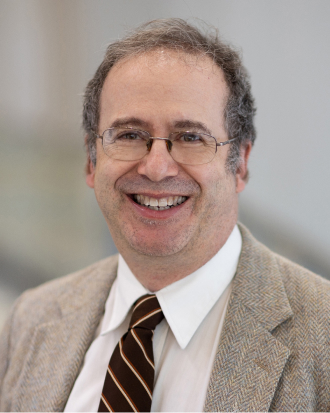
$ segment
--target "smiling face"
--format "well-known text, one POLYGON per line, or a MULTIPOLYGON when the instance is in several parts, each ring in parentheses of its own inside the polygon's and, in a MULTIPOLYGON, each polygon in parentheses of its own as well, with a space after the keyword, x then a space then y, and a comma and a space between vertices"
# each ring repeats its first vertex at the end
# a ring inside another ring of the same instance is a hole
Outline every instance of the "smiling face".
MULTIPOLYGON (((238 194, 244 187, 246 162, 235 176, 226 170, 226 159, 231 145, 220 147, 211 163, 194 166, 180 165, 172 159, 163 140, 154 140, 150 151, 140 161, 123 161, 111 159, 103 151, 101 139, 97 139, 97 161, 95 169, 91 164, 87 180, 88 185, 94 188, 98 203, 104 215, 117 248, 138 278, 144 278, 139 274, 139 262, 149 269, 158 262, 157 271, 168 273, 170 268, 176 268, 176 279, 181 278, 203 265, 221 248, 230 234, 237 220, 238 194)), ((179 54, 175 52, 158 50, 117 63, 108 74, 101 93, 100 107, 99 134, 108 128, 116 126, 132 127, 148 131, 152 136, 167 138, 171 132, 189 130, 200 132, 208 132, 220 142, 228 139, 225 129, 223 115, 228 93, 222 71, 207 58, 179 54)), ((242 155, 247 162, 249 147, 242 155)), ((173 279, 168 276, 169 284, 173 279)))

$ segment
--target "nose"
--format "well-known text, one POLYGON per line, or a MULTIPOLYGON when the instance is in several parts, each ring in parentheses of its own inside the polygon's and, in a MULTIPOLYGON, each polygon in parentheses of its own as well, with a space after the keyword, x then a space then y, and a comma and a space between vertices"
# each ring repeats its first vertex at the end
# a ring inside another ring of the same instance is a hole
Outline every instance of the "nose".
POLYGON ((167 141, 163 140, 153 139, 150 151, 144 156, 140 162, 138 168, 138 172, 139 174, 147 176, 151 181, 158 182, 168 177, 177 175, 179 171, 179 166, 173 159, 168 151, 166 142, 167 141))

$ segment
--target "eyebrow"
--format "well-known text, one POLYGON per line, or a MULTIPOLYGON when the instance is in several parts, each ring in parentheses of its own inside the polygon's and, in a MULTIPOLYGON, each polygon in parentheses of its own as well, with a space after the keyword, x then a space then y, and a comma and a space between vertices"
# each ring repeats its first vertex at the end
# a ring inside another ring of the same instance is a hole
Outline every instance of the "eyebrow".
MULTIPOLYGON (((211 131, 207 127, 203 122, 186 119, 178 120, 172 123, 172 128, 174 129, 189 130, 194 131, 203 132, 207 134, 212 135, 211 131)), ((131 127, 136 127, 145 129, 147 130, 152 128, 150 123, 139 118, 133 117, 127 117, 123 118, 117 119, 112 123, 110 127, 116 127, 120 128, 131 127)))
POLYGON ((211 132, 204 123, 198 121, 186 120, 181 120, 174 122, 173 126, 178 129, 193 130, 206 133, 207 134, 211 135, 211 132))
POLYGON ((141 119, 134 117, 126 117, 128 118, 123 118, 117 119, 112 123, 110 127, 115 127, 122 128, 129 127, 133 127, 150 128, 150 126, 149 122, 144 121, 141 119))

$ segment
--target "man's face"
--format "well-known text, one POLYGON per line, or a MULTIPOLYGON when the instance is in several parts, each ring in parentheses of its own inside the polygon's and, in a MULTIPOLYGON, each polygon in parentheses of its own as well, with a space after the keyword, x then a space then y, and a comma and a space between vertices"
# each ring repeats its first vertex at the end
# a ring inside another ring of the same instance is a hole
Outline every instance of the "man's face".
MULTIPOLYGON (((244 188, 244 169, 235 175, 227 172, 225 164, 230 145, 218 148, 217 154, 210 163, 196 166, 180 165, 173 160, 167 149, 165 141, 154 139, 151 150, 140 161, 122 161, 111 159, 104 153, 101 140, 97 138, 97 167, 90 166, 91 170, 87 177, 87 183, 94 188, 97 200, 104 215, 117 248, 124 256, 128 254, 159 257, 168 256, 174 260, 186 253, 193 260, 201 259, 205 262, 217 252, 225 242, 237 220, 238 193, 244 188), (169 201, 178 197, 185 202, 164 210, 154 210, 137 202, 137 194, 142 204, 147 197, 169 201)), ((175 52, 159 50, 148 54, 130 58, 115 65, 108 74, 102 90, 100 104, 99 134, 113 126, 127 126, 148 131, 152 136, 167 138, 170 132, 188 130, 203 132, 202 125, 220 142, 228 139, 225 129, 223 115, 228 93, 222 71, 207 58, 179 54, 175 52)))

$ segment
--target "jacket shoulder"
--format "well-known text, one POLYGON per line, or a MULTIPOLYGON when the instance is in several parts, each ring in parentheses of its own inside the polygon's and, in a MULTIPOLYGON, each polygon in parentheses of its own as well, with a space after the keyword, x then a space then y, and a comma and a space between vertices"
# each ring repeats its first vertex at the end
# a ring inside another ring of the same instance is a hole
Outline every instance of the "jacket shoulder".
POLYGON ((25 291, 18 299, 14 307, 14 321, 24 323, 26 329, 27 322, 31 326, 50 321, 51 319, 61 316, 63 312, 67 312, 83 305, 89 297, 89 293, 91 288, 95 289, 99 286, 101 290, 104 285, 111 285, 116 275, 118 262, 118 255, 114 255, 68 275, 52 280, 32 289, 25 291))
POLYGON ((256 270, 266 276, 257 282, 267 282, 266 278, 270 279, 273 284, 277 279, 284 287, 286 293, 291 304, 295 307, 298 301, 303 301, 308 300, 319 306, 322 305, 328 306, 330 295, 330 281, 322 276, 316 274, 309 270, 274 252, 255 239, 247 229, 241 223, 239 226, 243 240, 244 260, 249 262, 248 266, 252 268, 255 273, 256 270), (272 277, 269 275, 275 275, 272 277))
MULTIPOLYGON (((70 338, 70 343, 64 346, 66 350, 74 348, 81 349, 79 358, 74 352, 75 361, 74 368, 78 369, 85 351, 88 347, 104 310, 104 306, 117 272, 118 256, 113 256, 67 276, 46 283, 36 288, 27 291, 18 298, 5 325, 0 338, 0 411, 11 411, 15 397, 15 393, 19 387, 18 382, 21 375, 31 367, 29 364, 33 357, 47 357, 57 351, 57 340, 51 339, 51 334, 58 334, 59 344, 65 335, 70 338)), ((45 364, 44 368, 49 370, 49 366, 45 364)), ((72 374, 73 378, 76 373, 76 369, 72 374)), ((64 367, 59 364, 58 369, 64 367)), ((27 383, 21 383, 24 387, 27 383)))
MULTIPOLYGON (((315 293, 320 293, 319 298, 324 298, 328 303, 330 296, 330 281, 322 276, 318 275, 307 269, 277 254, 273 253, 278 265, 285 287, 286 285, 287 292, 290 297, 293 297, 298 295, 307 296, 311 299, 315 298, 315 293)), ((317 302, 320 304, 324 301, 322 300, 317 302)))
POLYGON ((330 281, 294 263, 289 260, 278 255, 274 254, 276 260, 278 264, 279 271, 281 274, 285 290, 294 316, 287 324, 286 328, 294 327, 295 331, 300 337, 300 346, 304 346, 304 343, 312 343, 316 346, 330 343, 330 281))

